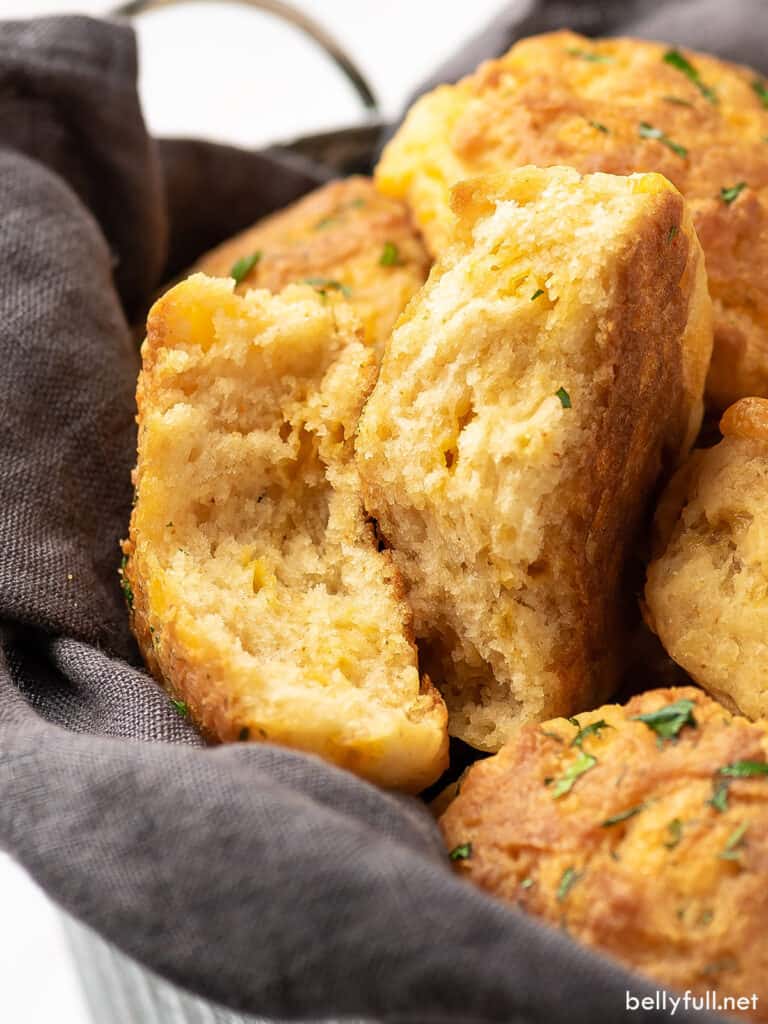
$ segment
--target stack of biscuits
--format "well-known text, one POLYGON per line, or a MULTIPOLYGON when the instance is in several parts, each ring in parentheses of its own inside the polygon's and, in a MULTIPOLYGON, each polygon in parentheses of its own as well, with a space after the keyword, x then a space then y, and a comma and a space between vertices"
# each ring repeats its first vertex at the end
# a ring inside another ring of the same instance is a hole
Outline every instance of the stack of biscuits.
POLYGON ((149 315, 138 394, 136 497, 121 573, 135 635, 150 669, 211 741, 279 743, 323 758, 377 785, 417 794, 439 782, 436 804, 450 862, 467 880, 676 989, 716 990, 753 1019, 768 1020, 768 946, 757 937, 768 903, 762 870, 768 863, 768 451, 768 84, 757 72, 663 44, 556 33, 520 41, 507 55, 419 99, 382 155, 374 177, 334 181, 202 257, 189 276, 157 301, 149 315), (466 764, 468 748, 488 754, 456 779, 457 750, 466 764))

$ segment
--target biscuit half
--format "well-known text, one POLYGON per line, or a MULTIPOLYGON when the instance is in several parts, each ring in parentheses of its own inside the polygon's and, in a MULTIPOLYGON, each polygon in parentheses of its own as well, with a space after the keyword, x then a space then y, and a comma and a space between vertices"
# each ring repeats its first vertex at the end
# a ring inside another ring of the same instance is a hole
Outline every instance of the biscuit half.
POLYGON ((360 343, 358 322, 350 309, 328 303, 310 287, 291 287, 275 297, 263 290, 234 295, 232 282, 196 275, 169 291, 150 311, 138 392, 139 440, 135 503, 126 550, 125 583, 132 600, 132 626, 149 666, 206 734, 217 740, 267 740, 312 752, 381 785, 417 792, 438 777, 447 762, 446 708, 427 678, 420 679, 410 617, 390 555, 379 551, 362 503, 351 443, 360 408, 374 380, 374 355, 360 343))
POLYGON ((457 220, 453 242, 397 325, 360 424, 356 450, 367 503, 406 581, 427 670, 438 683, 448 704, 451 733, 484 750, 496 750, 519 724, 592 707, 613 689, 621 666, 626 625, 634 605, 625 571, 658 477, 685 456, 700 424, 704 381, 711 347, 711 310, 700 247, 681 195, 659 175, 581 177, 574 169, 527 169, 461 184, 453 193, 457 220))

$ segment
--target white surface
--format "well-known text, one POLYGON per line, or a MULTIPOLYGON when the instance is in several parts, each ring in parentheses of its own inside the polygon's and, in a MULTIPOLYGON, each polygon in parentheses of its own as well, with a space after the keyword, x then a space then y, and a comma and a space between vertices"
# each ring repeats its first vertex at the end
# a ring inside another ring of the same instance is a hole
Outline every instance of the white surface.
MULTIPOLYGON (((246 145, 291 138, 305 132, 361 120, 361 109, 349 86, 321 53, 275 19, 234 5, 201 4, 147 15, 140 22, 141 93, 148 124, 155 134, 190 134, 246 145)), ((335 35, 369 78, 386 114, 395 114, 416 83, 505 4, 501 0, 319 0, 293 0, 335 35)), ((6 857, 0 854, 0 1021, 15 1024, 93 1024, 87 1014, 56 913, 40 890, 6 857)), ((0 18, 67 13, 104 13, 111 5, 97 0, 81 3, 62 0, 0 0, 0 18)))
POLYGON ((44 894, 15 863, 0 852, 0 904, 3 908, 0 927, 0 986, 2 990, 0 1020, 9 1024, 101 1024, 92 1021, 88 1013, 56 910, 44 894))

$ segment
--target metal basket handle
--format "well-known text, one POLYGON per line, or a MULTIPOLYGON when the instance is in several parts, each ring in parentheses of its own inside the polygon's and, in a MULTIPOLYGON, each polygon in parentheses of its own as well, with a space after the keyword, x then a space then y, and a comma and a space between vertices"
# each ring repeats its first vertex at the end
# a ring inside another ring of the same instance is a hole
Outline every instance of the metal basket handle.
MULTIPOLYGON (((349 81, 366 110, 378 113, 378 102, 373 91, 366 78, 338 41, 321 25, 301 11, 282 0, 235 0, 236 3, 272 14, 296 27, 322 48, 349 81)), ((129 0, 110 11, 111 16, 132 17, 153 10, 175 6, 185 3, 198 2, 198 0, 129 0)))

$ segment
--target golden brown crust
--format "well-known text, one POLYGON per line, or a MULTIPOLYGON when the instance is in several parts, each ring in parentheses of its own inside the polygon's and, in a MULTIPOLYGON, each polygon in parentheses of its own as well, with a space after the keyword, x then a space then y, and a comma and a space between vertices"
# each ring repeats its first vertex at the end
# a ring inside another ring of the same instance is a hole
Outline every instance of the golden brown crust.
POLYGON ((424 665, 441 688, 449 708, 451 733, 482 749, 497 750, 517 724, 592 707, 611 693, 627 654, 626 629, 636 611, 624 568, 636 545, 655 482, 685 456, 700 424, 703 386, 711 342, 710 309, 700 248, 680 195, 661 176, 580 176, 569 168, 526 169, 461 184, 454 193, 456 239, 394 331, 377 384, 361 418, 356 449, 368 507, 389 542, 409 588, 424 665))
POLYGON ((744 398, 727 409, 720 420, 720 430, 724 436, 734 437, 759 441, 768 441, 768 400, 760 398, 744 398))
POLYGON ((359 326, 349 308, 331 308, 309 287, 289 289, 277 296, 251 290, 244 298, 233 294, 231 283, 196 276, 171 290, 151 311, 138 390, 139 454, 125 578, 132 592, 131 625, 148 666, 208 738, 217 741, 269 740, 317 754, 378 784, 418 792, 440 775, 447 763, 446 711, 439 694, 426 676, 419 677, 410 610, 390 554, 377 551, 373 528, 364 511, 351 451, 359 411, 376 378, 375 356, 358 341, 359 326))
POLYGON ((357 176, 327 184, 283 210, 268 217, 200 258, 194 268, 213 276, 229 277, 238 260, 260 253, 259 259, 236 287, 240 294, 255 286, 277 292, 292 283, 310 280, 324 291, 328 302, 349 301, 363 324, 367 343, 382 348, 400 312, 425 280, 431 262, 413 226, 407 206, 379 193, 369 179, 357 176))
POLYGON ((434 255, 442 251, 450 231, 449 190, 457 180, 526 164, 572 166, 584 173, 654 171, 664 174, 687 198, 705 254, 716 319, 715 345, 708 385, 708 399, 719 410, 744 395, 768 395, 768 144, 768 109, 755 86, 764 80, 754 71, 686 50, 684 55, 698 75, 701 89, 682 69, 662 59, 671 48, 666 44, 627 39, 591 40, 567 31, 520 40, 503 58, 486 63, 456 86, 443 86, 418 101, 401 129, 386 149, 376 173, 377 184, 386 193, 408 201, 434 255), (702 90, 713 90, 712 103, 702 90))
POLYGON ((761 940, 768 902, 764 873, 768 858, 768 777, 728 778, 719 769, 739 761, 767 762, 768 725, 734 716, 694 687, 646 692, 624 706, 605 706, 579 716, 577 725, 561 718, 538 726, 526 725, 498 755, 473 765, 441 821, 447 848, 470 856, 454 861, 457 872, 493 895, 565 929, 571 936, 610 954, 671 988, 696 992, 717 989, 719 997, 758 994, 756 1020, 768 1020, 768 946, 761 940), (695 725, 684 724, 675 738, 663 740, 647 723, 635 719, 678 701, 692 701, 695 725), (594 762, 576 778, 565 793, 569 771, 581 760, 581 766, 594 762), (580 730, 602 721, 605 726, 576 738, 580 730), (710 802, 720 788, 719 809, 710 802))

